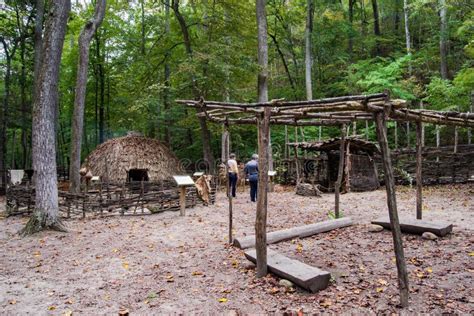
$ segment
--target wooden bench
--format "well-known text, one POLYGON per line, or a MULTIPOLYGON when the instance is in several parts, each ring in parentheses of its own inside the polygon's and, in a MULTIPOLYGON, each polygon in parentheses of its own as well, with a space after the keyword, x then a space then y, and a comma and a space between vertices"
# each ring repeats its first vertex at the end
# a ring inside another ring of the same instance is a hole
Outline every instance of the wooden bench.
MULTIPOLYGON (((442 237, 450 233, 453 229, 453 225, 448 223, 440 222, 429 222, 424 220, 410 219, 400 219, 400 227, 402 232, 421 235, 425 232, 430 232, 437 235, 442 237)), ((390 229, 390 222, 389 218, 380 218, 370 223, 382 226, 387 229, 390 229)))
MULTIPOLYGON (((352 219, 348 217, 344 217, 346 218, 335 219, 302 226, 295 227, 288 229, 267 233, 267 244, 277 243, 277 242, 294 239, 295 238, 302 238, 311 236, 315 234, 320 233, 326 232, 331 230, 348 226, 352 225, 352 219)), ((246 249, 255 247, 255 236, 253 235, 234 239, 233 244, 237 247, 241 249, 246 249)))
MULTIPOLYGON (((288 280, 300 287, 314 293, 320 290, 327 288, 330 280, 330 273, 296 260, 284 256, 270 249, 267 249, 267 264, 270 272, 280 277, 288 280)), ((256 249, 251 249, 245 252, 246 258, 256 264, 256 249)))

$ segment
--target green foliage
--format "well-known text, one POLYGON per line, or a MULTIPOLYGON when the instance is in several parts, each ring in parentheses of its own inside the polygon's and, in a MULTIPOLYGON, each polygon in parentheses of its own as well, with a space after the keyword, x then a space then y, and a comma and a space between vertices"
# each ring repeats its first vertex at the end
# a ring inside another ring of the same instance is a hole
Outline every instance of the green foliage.
MULTIPOLYGON (((169 130, 171 147, 179 157, 195 161, 202 157, 202 144, 199 124, 194 113, 177 104, 172 100, 194 98, 193 79, 200 95, 207 99, 247 102, 257 100, 257 49, 255 1, 248 0, 196 1, 180 1, 180 9, 190 34, 192 57, 186 52, 180 27, 172 9, 169 16, 170 31, 166 32, 167 16, 163 1, 144 1, 143 13, 141 2, 109 0, 104 21, 91 45, 86 101, 83 158, 98 145, 100 110, 104 112, 104 133, 106 138, 122 136, 129 130, 139 131, 148 136, 166 140, 165 130, 169 130), (170 67, 169 86, 165 83, 165 63, 170 67)), ((464 111, 469 109, 471 91, 474 87, 474 14, 472 10, 459 10, 460 3, 448 1, 449 33, 448 69, 451 80, 440 80, 439 75, 439 21, 437 4, 426 0, 409 1, 409 22, 412 40, 412 57, 406 55, 401 2, 378 0, 382 34, 375 37, 372 7, 370 1, 355 1, 352 23, 349 19, 349 1, 340 1, 315 1, 312 41, 313 65, 312 77, 314 98, 363 93, 377 93, 389 89, 393 97, 411 100, 415 106, 422 99, 428 108, 442 110, 458 109, 464 111), (354 46, 349 50, 349 38, 354 46)), ((9 108, 7 127, 8 166, 18 165, 23 154, 30 155, 31 137, 27 136, 27 145, 20 140, 24 122, 31 124, 32 81, 34 49, 33 32, 34 2, 7 0, 0 15, 0 31, 12 54, 9 108), (26 90, 27 115, 23 113, 21 99, 22 88, 26 90), (23 62, 19 44, 23 38, 25 45, 23 62), (25 81, 21 81, 22 65, 26 73, 25 81), (19 37, 21 30, 25 31, 26 37, 19 37)), ((306 96, 304 79, 306 0, 267 0, 268 31, 275 39, 269 36, 269 99, 303 100, 306 96)), ((69 153, 70 131, 78 57, 78 36, 93 11, 92 2, 73 1, 73 8, 70 16, 61 65, 58 136, 58 162, 66 166, 69 153)), ((231 149, 243 160, 249 158, 257 149, 256 127, 252 126, 231 126, 231 149)), ((272 142, 276 159, 284 157, 285 132, 283 127, 272 127, 272 142)), ((221 126, 210 124, 212 151, 219 158, 221 126)), ((305 140, 316 140, 319 136, 319 127, 304 127, 305 140)), ((340 135, 337 128, 323 127, 322 139, 340 135)), ((3 79, 6 73, 6 55, 2 51, 0 74, 3 79)), ((370 124, 368 129, 369 139, 375 140, 375 128, 370 124)), ((292 126, 288 131, 290 141, 296 141, 295 130, 292 126)), ((357 134, 365 134, 365 126, 358 123, 357 134)), ((427 140, 433 133, 427 126, 427 140)), ((399 126, 400 140, 405 130, 399 126)), ((298 140, 302 140, 302 131, 298 129, 298 140)), ((6 87, 2 84, 0 90, 3 96, 6 87)), ((31 135, 29 124, 25 135, 31 135)), ((389 133, 389 141, 393 141, 393 133, 389 133)))
POLYGON ((349 67, 348 80, 351 87, 363 93, 377 93, 385 90, 389 90, 392 96, 409 100, 415 99, 413 83, 408 80, 403 80, 403 75, 410 61, 411 57, 407 55, 393 60, 385 58, 379 58, 360 61, 357 63, 349 67))

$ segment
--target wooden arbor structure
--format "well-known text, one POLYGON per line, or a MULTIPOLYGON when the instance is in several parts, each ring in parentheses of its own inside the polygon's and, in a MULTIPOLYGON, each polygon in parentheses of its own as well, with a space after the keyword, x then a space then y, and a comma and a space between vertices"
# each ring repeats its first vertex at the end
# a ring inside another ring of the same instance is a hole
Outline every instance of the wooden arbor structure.
MULTIPOLYGON (((391 99, 388 92, 376 94, 339 97, 305 101, 294 101, 276 100, 260 103, 233 103, 214 101, 196 100, 177 100, 177 103, 196 108, 198 117, 205 117, 210 121, 224 125, 224 135, 223 140, 228 139, 228 125, 233 124, 250 124, 258 126, 259 180, 255 230, 256 230, 257 277, 261 277, 267 274, 266 220, 267 214, 267 191, 269 162, 270 125, 315 126, 339 126, 341 130, 341 157, 344 157, 344 145, 347 132, 347 125, 358 120, 367 121, 371 120, 375 121, 378 142, 380 146, 387 194, 387 202, 395 253, 401 306, 408 306, 408 277, 404 255, 396 201, 394 176, 387 138, 386 120, 410 122, 415 122, 417 134, 416 210, 417 220, 422 218, 422 172, 421 168, 422 156, 421 136, 422 132, 422 123, 474 127, 474 113, 444 112, 408 109, 404 100, 391 99)), ((343 168, 343 159, 340 159, 338 174, 338 179, 335 190, 335 215, 339 218, 339 192, 341 184, 343 168)), ((229 197, 229 238, 232 243, 232 203, 229 197)))

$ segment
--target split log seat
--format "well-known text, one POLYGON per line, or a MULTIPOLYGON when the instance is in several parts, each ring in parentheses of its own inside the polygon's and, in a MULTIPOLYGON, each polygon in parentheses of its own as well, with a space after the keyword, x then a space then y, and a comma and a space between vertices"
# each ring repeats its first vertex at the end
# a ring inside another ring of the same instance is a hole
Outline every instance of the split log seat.
MULTIPOLYGON (((271 232, 267 234, 267 244, 277 243, 277 242, 294 239, 295 238, 302 238, 311 236, 320 233, 326 232, 331 230, 348 226, 352 225, 352 219, 348 217, 325 221, 307 225, 295 227, 288 229, 271 232)), ((234 239, 233 244, 237 247, 241 249, 251 248, 255 247, 255 236, 253 235, 234 239)))
MULTIPOLYGON (((400 221, 400 228, 402 232, 421 235, 425 232, 430 232, 437 235, 441 237, 445 236, 451 232, 453 228, 452 224, 441 222, 429 222, 424 220, 410 219, 403 219, 403 217, 400 221)), ((390 229, 390 222, 389 218, 380 218, 370 223, 382 226, 387 229, 390 229)))
MULTIPOLYGON (((327 288, 330 280, 330 273, 308 265, 297 260, 291 259, 282 255, 277 252, 267 248, 267 264, 270 272, 280 277, 288 280, 300 287, 314 293, 320 290, 327 288)), ((250 249, 245 252, 246 258, 252 262, 256 263, 256 249, 250 249)))

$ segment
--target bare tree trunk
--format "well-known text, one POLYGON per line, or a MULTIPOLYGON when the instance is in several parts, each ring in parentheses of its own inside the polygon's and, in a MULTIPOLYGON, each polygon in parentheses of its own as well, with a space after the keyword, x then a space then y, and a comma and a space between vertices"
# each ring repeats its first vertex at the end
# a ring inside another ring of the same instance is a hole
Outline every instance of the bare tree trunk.
MULTIPOLYGON (((214 157, 211 149, 210 140, 211 137, 207 122, 205 117, 199 117, 200 128, 201 132, 201 136, 203 144, 203 154, 205 162, 208 164, 211 172, 214 172, 215 168, 214 163, 214 157)), ((183 40, 189 60, 192 61, 193 59, 193 53, 192 49, 190 36, 188 31, 188 27, 185 22, 184 18, 179 10, 179 0, 172 0, 172 7, 181 29, 183 37, 183 40)), ((198 88, 197 82, 193 73, 191 77, 192 83, 192 88, 195 100, 197 100, 201 98, 200 92, 198 88)))
POLYGON ((7 135, 9 107, 10 94, 11 74, 12 60, 17 48, 17 41, 14 41, 13 46, 10 52, 8 44, 2 36, 0 36, 0 42, 2 43, 5 55, 6 65, 5 69, 4 86, 5 92, 4 90, 3 106, 0 112, 0 118, 1 122, 0 131, 0 172, 2 172, 2 183, 6 185, 7 151, 7 135))
POLYGON ((306 92, 306 96, 307 100, 312 100, 313 96, 312 91, 312 49, 311 42, 312 38, 313 18, 314 9, 313 0, 307 0, 307 14, 305 34, 305 76, 306 92))
MULTIPOLYGON (((269 145, 270 127, 269 128, 270 114, 270 108, 266 107, 262 116, 258 118, 258 137, 259 159, 259 175, 256 220, 255 226, 256 234, 257 275, 257 277, 264 277, 267 273, 266 223, 267 215, 267 197, 269 145)), ((267 31, 266 0, 256 0, 256 10, 258 37, 258 63, 260 67, 258 78, 258 102, 264 102, 268 101, 268 54, 267 31)))
MULTIPOLYGON (((349 58, 351 62, 353 58, 353 40, 354 42, 353 33, 353 26, 354 6, 354 1, 356 0, 349 0, 349 9, 348 7, 349 15, 349 19, 350 27, 348 39, 348 46, 349 58)), ((312 0, 308 0, 310 1, 312 0)))
POLYGON ((141 12, 141 54, 144 55, 145 55, 146 42, 146 37, 145 39, 146 34, 145 23, 145 8, 144 6, 145 0, 140 0, 141 12))
MULTIPOLYGON (((406 49, 408 57, 411 57, 411 38, 409 28, 409 19, 408 4, 408 0, 403 0, 404 5, 403 8, 404 12, 405 28, 406 49)), ((409 64, 409 74, 411 77, 412 71, 412 64, 410 59, 409 64)))
POLYGON ((33 167, 35 174, 35 210, 29 221, 20 233, 26 235, 47 229, 65 231, 59 216, 57 180, 56 155, 55 110, 58 100, 58 87, 60 62, 68 18, 71 6, 70 0, 58 0, 50 3, 51 7, 45 31, 43 58, 39 74, 38 92, 33 106, 33 123, 32 127, 33 133, 33 167))
MULTIPOLYGON (((166 59, 164 66, 164 82, 163 99, 165 114, 164 135, 165 143, 169 145, 171 144, 171 134, 170 129, 171 125, 171 121, 168 117, 169 115, 170 103, 169 98, 170 100, 170 74, 171 76, 169 61, 170 53, 168 50, 165 57, 166 59)), ((170 33, 170 0, 165 0, 165 33, 168 37, 170 33)))
POLYGON ((448 52, 447 49, 448 28, 447 21, 447 13, 446 0, 439 0, 440 12, 439 11, 440 19, 440 73, 442 79, 448 79, 448 75, 447 56, 448 52))
POLYGON ((94 17, 87 21, 79 37, 79 56, 74 105, 74 111, 72 119, 72 126, 70 166, 69 174, 70 182, 70 191, 77 194, 80 190, 80 174, 79 174, 81 159, 81 150, 84 120, 85 96, 86 98, 87 79, 89 60, 90 43, 95 32, 102 22, 105 15, 106 4, 106 0, 100 0, 96 2, 94 17))
POLYGON ((288 78, 288 80, 292 89, 293 95, 295 99, 297 98, 295 82, 290 72, 286 59, 275 34, 267 34, 271 37, 277 51, 278 55, 279 55, 288 78))
POLYGON ((33 93, 33 103, 35 98, 37 86, 38 86, 38 82, 39 72, 41 64, 42 48, 42 41, 43 43, 42 36, 43 27, 44 7, 44 0, 37 0, 36 3, 36 16, 34 34, 34 62, 33 93))
POLYGON ((375 49, 376 55, 379 55, 381 53, 379 39, 380 35, 381 35, 379 18, 378 5, 377 0, 371 0, 373 12, 374 24, 374 34, 376 38, 376 45, 375 49))
POLYGON ((22 151, 21 160, 19 164, 25 170, 27 161, 27 132, 29 124, 29 107, 26 100, 26 64, 25 60, 26 46, 26 38, 29 25, 24 26, 22 20, 18 11, 17 12, 17 26, 19 30, 20 34, 20 60, 21 64, 19 81, 20 87, 20 97, 21 119, 21 143, 22 151))

